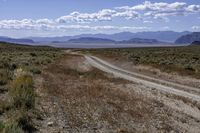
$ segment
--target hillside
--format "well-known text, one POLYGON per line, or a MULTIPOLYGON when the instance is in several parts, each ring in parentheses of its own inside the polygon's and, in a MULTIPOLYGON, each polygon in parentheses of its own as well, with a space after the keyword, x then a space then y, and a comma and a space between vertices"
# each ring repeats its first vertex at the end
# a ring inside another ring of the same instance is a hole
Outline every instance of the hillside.
POLYGON ((0 41, 3 42, 17 43, 33 43, 35 42, 31 39, 18 39, 6 37, 0 37, 0 41))
POLYGON ((200 32, 194 32, 194 33, 182 36, 175 41, 176 44, 190 44, 195 41, 200 41, 200 32))
POLYGON ((200 41, 195 41, 191 43, 191 46, 200 46, 200 41))
POLYGON ((120 42, 121 38, 123 40, 127 40, 133 38, 140 38, 151 39, 155 39, 160 41, 169 42, 173 42, 179 37, 186 34, 188 34, 191 32, 182 32, 166 31, 150 31, 148 32, 139 32, 135 33, 129 32, 124 32, 118 33, 111 35, 111 38, 115 40, 119 40, 120 42))

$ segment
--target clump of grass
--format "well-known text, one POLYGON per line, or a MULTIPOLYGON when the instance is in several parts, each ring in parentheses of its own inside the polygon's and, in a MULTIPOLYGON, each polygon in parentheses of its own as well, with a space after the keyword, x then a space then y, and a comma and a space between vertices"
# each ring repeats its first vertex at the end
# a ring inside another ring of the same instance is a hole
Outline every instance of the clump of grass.
POLYGON ((14 80, 11 82, 9 90, 9 94, 11 97, 11 99, 13 103, 14 107, 18 108, 22 107, 27 108, 33 108, 35 103, 35 94, 33 86, 33 78, 29 75, 23 75, 19 77, 18 77, 14 80))
POLYGON ((3 132, 3 130, 5 126, 3 122, 1 120, 0 123, 0 132, 3 132))
POLYGON ((42 73, 41 70, 40 70, 37 68, 31 68, 30 71, 31 73, 36 74, 41 74, 42 73))
POLYGON ((31 53, 29 54, 33 57, 37 56, 37 54, 35 53, 31 53))
POLYGON ((0 69, 0 85, 6 85, 11 78, 12 76, 11 72, 7 69, 0 69))
POLYGON ((17 127, 21 128, 24 131, 30 132, 30 131, 34 130, 32 119, 31 111, 26 111, 28 110, 22 108, 19 110, 15 111, 14 115, 11 119, 11 123, 16 123, 17 127))
POLYGON ((18 123, 15 123, 5 124, 1 122, 0 125, 0 132, 3 133, 24 133, 24 131, 16 124, 18 123))
POLYGON ((18 133, 29 132, 33 130, 32 117, 32 115, 31 115, 34 109, 35 105, 35 99, 36 95, 34 89, 34 84, 32 76, 30 75, 24 74, 26 75, 20 75, 18 76, 11 82, 10 83, 8 92, 10 97, 11 102, 9 103, 11 104, 10 106, 6 106, 7 103, 2 104, 2 112, 5 110, 9 110, 12 105, 12 108, 10 112, 9 113, 11 114, 8 120, 3 128, 3 131, 6 133, 18 133))
POLYGON ((0 100, 0 115, 9 110, 11 107, 10 103, 6 101, 0 100))

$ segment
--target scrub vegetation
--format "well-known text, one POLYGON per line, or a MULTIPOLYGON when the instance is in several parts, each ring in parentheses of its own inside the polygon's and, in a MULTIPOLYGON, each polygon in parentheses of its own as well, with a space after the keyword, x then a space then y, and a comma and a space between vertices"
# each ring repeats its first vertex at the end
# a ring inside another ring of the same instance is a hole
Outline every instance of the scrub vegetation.
POLYGON ((172 72, 176 72, 182 75, 187 75, 192 76, 198 78, 200 78, 200 47, 198 46, 189 46, 185 47, 178 47, 150 48, 135 48, 115 49, 105 49, 91 50, 87 51, 87 52, 100 55, 102 56, 111 57, 117 59, 122 59, 131 62, 136 65, 149 65, 158 68, 163 71, 166 72, 170 73, 172 72))
POLYGON ((48 47, 37 47, 22 45, 17 45, 8 43, 0 42, 0 132, 7 133, 14 133, 33 132, 35 129, 33 119, 37 117, 35 106, 36 101, 37 97, 35 90, 36 89, 34 83, 34 77, 42 73, 43 67, 51 63, 62 55, 62 51, 61 53, 59 49, 48 47))

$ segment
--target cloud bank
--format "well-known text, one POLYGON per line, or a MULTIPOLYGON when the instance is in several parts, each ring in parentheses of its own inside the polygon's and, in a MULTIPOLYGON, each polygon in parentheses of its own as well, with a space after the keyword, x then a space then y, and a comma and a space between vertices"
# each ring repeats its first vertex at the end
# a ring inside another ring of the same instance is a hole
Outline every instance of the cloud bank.
MULTIPOLYGON (((8 30, 12 29, 17 30, 35 30, 52 31, 50 30, 57 31, 62 31, 75 29, 76 30, 143 30, 151 28, 149 27, 133 27, 127 26, 122 27, 118 26, 112 26, 108 25, 102 26, 90 26, 87 24, 91 23, 109 21, 113 21, 117 18, 135 21, 133 20, 138 19, 143 20, 143 23, 152 23, 154 22, 147 19, 160 19, 167 20, 171 17, 176 16, 185 16, 193 14, 199 14, 200 12, 200 5, 188 5, 187 3, 183 2, 177 2, 171 3, 159 2, 153 3, 149 1, 145 1, 144 3, 132 6, 128 6, 116 7, 112 9, 103 9, 99 11, 91 13, 83 13, 76 11, 64 16, 58 17, 58 18, 54 20, 45 18, 43 19, 34 20, 30 19, 14 20, 0 20, 0 29, 8 30)), ((192 27, 197 30, 197 25, 196 27, 192 27)))

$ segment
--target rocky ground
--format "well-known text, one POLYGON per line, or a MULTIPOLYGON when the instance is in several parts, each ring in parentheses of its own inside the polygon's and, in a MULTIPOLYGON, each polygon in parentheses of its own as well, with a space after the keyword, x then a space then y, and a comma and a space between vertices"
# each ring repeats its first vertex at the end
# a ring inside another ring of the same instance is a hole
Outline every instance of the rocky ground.
MULTIPOLYGON (((41 75, 36 77, 36 83, 38 95, 38 101, 37 108, 41 113, 41 118, 39 118, 34 122, 37 124, 38 132, 51 132, 55 133, 62 132, 62 133, 69 132, 115 132, 138 132, 187 132, 198 133, 200 130, 200 108, 199 103, 194 102, 187 99, 170 94, 160 92, 152 88, 147 87, 141 84, 138 84, 114 77, 113 75, 107 74, 90 66, 84 57, 75 55, 66 54, 63 58, 59 60, 55 63, 47 67, 41 75)), ((188 80, 186 81, 191 81, 195 86, 198 85, 198 80, 188 80)), ((132 69, 128 63, 125 67, 126 68, 132 69)), ((161 75, 161 78, 164 74, 156 73, 155 76, 161 75)), ((119 62, 113 60, 113 63, 120 64, 119 62)), ((144 70, 146 69, 141 67, 138 71, 144 70)))

